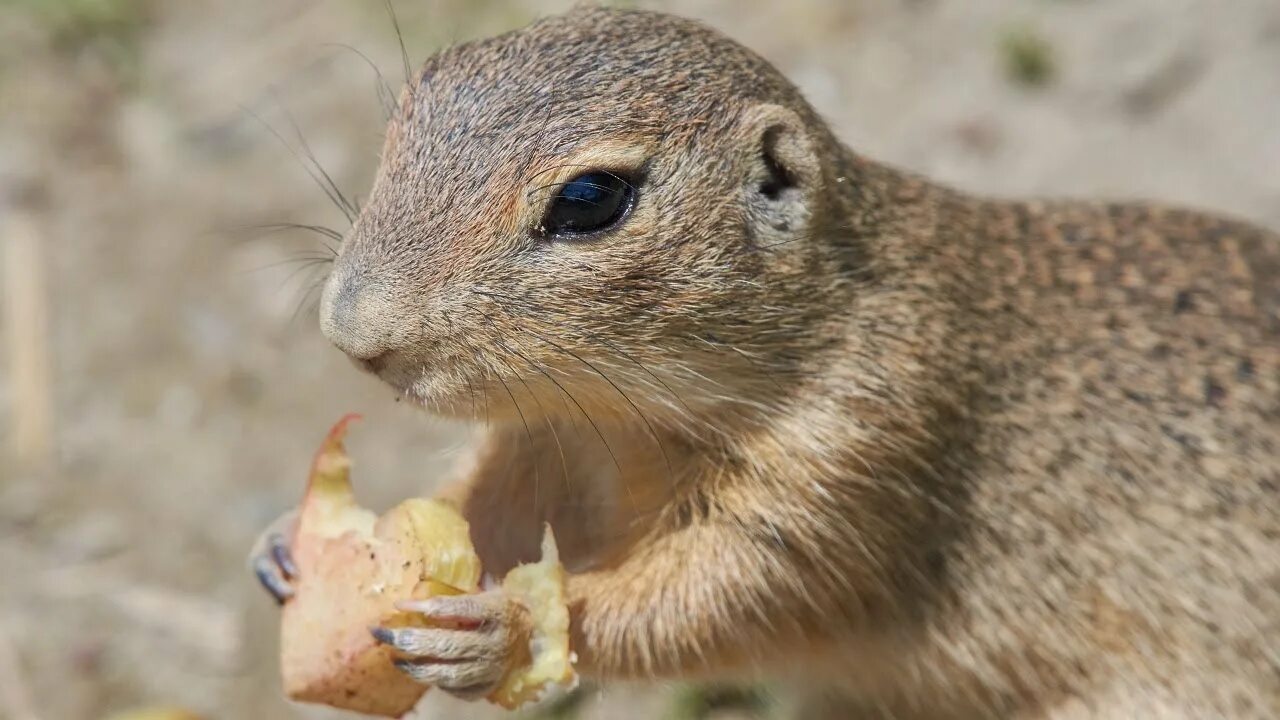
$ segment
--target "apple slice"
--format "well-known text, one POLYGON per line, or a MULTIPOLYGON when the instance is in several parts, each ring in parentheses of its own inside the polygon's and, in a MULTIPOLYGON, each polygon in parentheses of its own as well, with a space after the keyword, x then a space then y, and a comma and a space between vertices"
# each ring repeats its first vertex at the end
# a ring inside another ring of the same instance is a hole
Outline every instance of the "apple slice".
MULTIPOLYGON (((376 642, 368 630, 373 626, 402 627, 423 621, 417 615, 395 610, 396 602, 440 595, 478 592, 482 565, 472 546, 467 522, 451 504, 429 499, 408 499, 380 517, 356 504, 350 481, 350 461, 342 444, 348 425, 357 416, 347 415, 332 428, 315 457, 291 547, 298 571, 294 595, 283 608, 281 636, 282 672, 285 692, 290 699, 323 704, 372 715, 399 717, 409 712, 428 689, 393 667, 394 651, 376 642)), ((512 569, 502 588, 527 606, 532 623, 530 665, 514 668, 488 699, 507 708, 514 708, 541 697, 552 685, 568 685, 576 681, 569 649, 565 577, 549 526, 540 562, 512 569)))
POLYGON ((481 574, 480 562, 471 545, 467 523, 454 509, 436 500, 408 499, 381 518, 356 504, 350 481, 350 462, 342 442, 349 424, 356 416, 346 416, 333 427, 316 455, 291 546, 298 572, 294 596, 283 608, 281 638, 283 682, 286 695, 295 700, 320 703, 367 714, 398 717, 410 711, 427 689, 394 667, 392 651, 376 642, 368 629, 397 614, 394 605, 399 600, 420 599, 444 593, 476 592, 481 574))
POLYGON ((503 590, 518 598, 528 610, 531 621, 530 655, 532 659, 529 665, 514 669, 487 699, 508 709, 515 709, 527 703, 539 700, 551 689, 569 689, 576 685, 577 677, 573 667, 576 658, 569 648, 570 623, 567 602, 565 573, 551 529, 548 524, 542 543, 542 556, 539 562, 519 566, 509 571, 502 584, 503 590))

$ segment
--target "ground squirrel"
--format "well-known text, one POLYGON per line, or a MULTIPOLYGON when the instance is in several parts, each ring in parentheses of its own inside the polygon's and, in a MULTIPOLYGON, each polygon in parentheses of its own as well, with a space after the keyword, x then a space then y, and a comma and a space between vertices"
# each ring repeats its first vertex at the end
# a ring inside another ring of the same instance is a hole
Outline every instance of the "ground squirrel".
MULTIPOLYGON (((871 717, 1280 717, 1280 238, 1240 222, 1157 205, 1003 201, 969 195, 866 159, 843 146, 793 86, 765 60, 704 26, 668 15, 583 7, 499 37, 457 45, 430 58, 401 95, 371 196, 341 248, 322 296, 322 331, 359 364, 429 410, 483 424, 487 435, 463 481, 450 491, 470 520, 479 553, 494 574, 537 555, 542 522, 554 526, 570 571, 574 643, 584 675, 601 678, 788 678, 836 692, 871 717)), ((409 672, 461 695, 484 695, 521 635, 521 611, 493 592, 439 601, 439 614, 478 621, 475 631, 410 630, 388 639, 419 658, 409 672)))

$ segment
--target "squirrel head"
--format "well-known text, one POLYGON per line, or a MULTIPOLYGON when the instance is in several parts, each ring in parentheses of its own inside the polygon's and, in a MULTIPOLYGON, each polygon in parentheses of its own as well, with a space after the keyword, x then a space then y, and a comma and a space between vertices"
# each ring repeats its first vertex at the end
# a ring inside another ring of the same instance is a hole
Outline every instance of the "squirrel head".
POLYGON ((691 21, 653 13, 582 7, 508 34, 452 47, 431 58, 406 88, 389 127, 373 190, 340 251, 323 294, 320 324, 333 343, 406 396, 445 414, 496 417, 577 411, 625 419, 640 411, 673 417, 728 407, 765 407, 824 341, 820 326, 835 307, 830 254, 818 246, 842 219, 834 195, 843 150, 794 87, 766 61, 720 34, 691 21))

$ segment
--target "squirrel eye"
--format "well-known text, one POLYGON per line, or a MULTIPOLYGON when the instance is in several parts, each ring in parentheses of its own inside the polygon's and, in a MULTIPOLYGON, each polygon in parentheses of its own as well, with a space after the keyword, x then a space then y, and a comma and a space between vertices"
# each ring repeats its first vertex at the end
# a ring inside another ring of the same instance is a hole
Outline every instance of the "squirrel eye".
POLYGON ((580 235, 604 231, 618 224, 627 214, 634 202, 634 185, 622 176, 608 171, 592 171, 573 178, 562 186, 552 200, 541 226, 542 230, 550 235, 567 236, 580 235))

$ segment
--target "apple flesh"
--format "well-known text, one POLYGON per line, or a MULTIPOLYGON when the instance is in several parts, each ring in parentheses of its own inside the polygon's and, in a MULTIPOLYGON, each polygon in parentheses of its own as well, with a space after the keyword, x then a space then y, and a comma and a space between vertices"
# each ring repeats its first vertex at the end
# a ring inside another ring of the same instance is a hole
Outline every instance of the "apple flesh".
MULTIPOLYGON (((348 425, 356 416, 346 416, 335 425, 316 454, 291 545, 297 572, 294 595, 283 608, 281 636, 282 672, 285 694, 293 700, 325 704, 370 715, 398 717, 408 713, 428 689, 394 667, 395 651, 376 642, 369 631, 372 626, 392 627, 422 624, 421 616, 396 610, 396 602, 478 592, 482 567, 471 543, 468 523, 452 505, 431 499, 408 499, 380 517, 356 504, 350 481, 350 461, 342 444, 348 425)), ((569 648, 565 577, 550 528, 546 529, 542 561, 512 569, 501 588, 527 607, 532 623, 529 664, 513 669, 488 699, 506 708, 514 708, 541 697, 550 687, 570 685, 576 680, 569 648)))
POLYGON ((529 611, 532 624, 530 643, 531 664, 514 669, 487 699, 505 708, 512 709, 541 699, 552 689, 573 687, 578 679, 572 665, 577 660, 569 645, 570 622, 567 604, 565 572, 559 561, 558 549, 549 525, 542 540, 542 557, 539 562, 519 566, 509 571, 502 584, 504 591, 519 599, 529 611))

